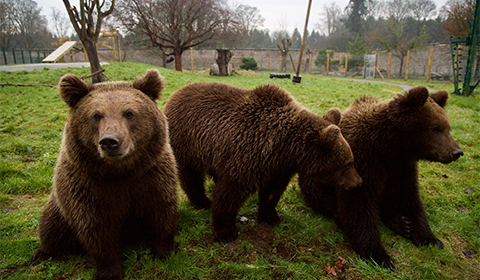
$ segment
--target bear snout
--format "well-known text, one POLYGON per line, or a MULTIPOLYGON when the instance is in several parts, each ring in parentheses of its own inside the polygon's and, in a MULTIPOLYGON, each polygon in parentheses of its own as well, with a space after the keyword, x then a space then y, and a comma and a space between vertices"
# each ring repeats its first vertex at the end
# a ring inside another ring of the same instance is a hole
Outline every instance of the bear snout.
POLYGON ((119 149, 121 142, 116 135, 103 135, 99 141, 99 145, 102 151, 106 155, 110 157, 120 156, 119 149))
POLYGON ((453 160, 454 161, 456 161, 459 157, 464 155, 464 153, 462 149, 458 148, 456 149, 452 152, 453 160))

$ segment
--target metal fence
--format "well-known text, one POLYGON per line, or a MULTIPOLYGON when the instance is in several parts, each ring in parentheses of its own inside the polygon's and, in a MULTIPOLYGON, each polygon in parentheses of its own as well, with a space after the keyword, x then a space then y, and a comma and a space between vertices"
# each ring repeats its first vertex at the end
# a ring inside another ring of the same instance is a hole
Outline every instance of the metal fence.
POLYGON ((41 63, 44 58, 54 50, 52 49, 40 49, 32 50, 12 49, 8 50, 1 46, 1 52, 0 65, 22 64, 41 63))

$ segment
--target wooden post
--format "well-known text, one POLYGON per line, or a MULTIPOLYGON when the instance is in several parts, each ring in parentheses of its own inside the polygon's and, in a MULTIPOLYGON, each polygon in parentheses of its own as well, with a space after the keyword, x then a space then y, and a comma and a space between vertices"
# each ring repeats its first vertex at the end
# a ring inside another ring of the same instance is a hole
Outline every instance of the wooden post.
MULTIPOLYGON (((301 63, 304 47, 305 42, 308 23, 311 7, 312 0, 309 0, 309 4, 308 5, 306 19, 305 23, 304 32, 301 45, 301 49, 300 51, 298 65, 295 76, 298 77, 299 77, 300 67, 301 67, 301 63)), ((292 64, 293 66, 293 61, 292 64)), ((299 80, 298 82, 300 82, 299 80)))
POLYGON ((282 72, 282 57, 280 54, 279 59, 279 72, 282 72))
POLYGON ((272 55, 270 55, 270 72, 272 72, 272 55))
POLYGON ((260 72, 262 70, 263 56, 264 55, 261 55, 260 60, 260 72))
POLYGON ((347 77, 348 71, 348 53, 346 53, 345 58, 345 77, 347 77))
POLYGON ((389 52, 389 56, 388 67, 387 74, 387 78, 390 79, 391 68, 392 52, 389 52))
POLYGON ((112 43, 113 55, 113 61, 116 61, 116 47, 115 36, 114 36, 110 38, 109 37, 109 41, 111 38, 112 43))
POLYGON ((118 50, 119 63, 120 62, 122 62, 121 53, 120 40, 120 36, 117 36, 118 50))
POLYGON ((326 75, 329 75, 329 66, 330 54, 331 53, 327 52, 327 60, 326 71, 326 75))
POLYGON ((374 64, 373 79, 377 78, 376 77, 377 63, 378 56, 376 52, 375 55, 375 60, 374 64))
POLYGON ((291 61, 290 65, 291 63, 291 71, 289 72, 294 72, 293 69, 293 62, 291 61))
POLYGON ((309 74, 311 74, 312 70, 312 54, 310 54, 309 57, 309 74))
POLYGON ((193 53, 193 47, 190 47, 191 59, 191 74, 194 74, 194 68, 193 53))
POLYGON ((434 48, 432 47, 430 50, 429 60, 428 65, 427 73, 426 82, 429 82, 431 77, 431 71, 433 55, 434 48))
POLYGON ((410 60, 410 53, 411 53, 409 49, 407 52, 407 61, 406 66, 405 81, 409 80, 408 79, 409 66, 410 60))

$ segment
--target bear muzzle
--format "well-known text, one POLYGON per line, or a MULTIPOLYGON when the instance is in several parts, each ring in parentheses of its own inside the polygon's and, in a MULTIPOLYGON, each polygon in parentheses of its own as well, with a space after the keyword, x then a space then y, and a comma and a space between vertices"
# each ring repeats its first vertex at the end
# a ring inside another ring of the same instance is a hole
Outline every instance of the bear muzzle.
POLYGON ((120 159, 126 155, 127 153, 121 149, 122 145, 122 142, 116 135, 110 134, 106 135, 103 135, 99 141, 100 153, 102 157, 105 157, 113 159, 120 159))

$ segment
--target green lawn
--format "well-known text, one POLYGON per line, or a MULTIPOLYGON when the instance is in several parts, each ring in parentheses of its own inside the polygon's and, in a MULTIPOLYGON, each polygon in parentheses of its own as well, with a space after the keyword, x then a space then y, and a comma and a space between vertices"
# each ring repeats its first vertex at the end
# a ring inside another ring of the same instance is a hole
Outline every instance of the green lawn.
MULTIPOLYGON (((177 225, 176 252, 163 261, 153 259, 149 248, 140 245, 124 249, 124 270, 126 279, 326 279, 334 278, 347 279, 480 279, 480 98, 451 95, 446 109, 451 122, 453 136, 466 154, 457 161, 448 165, 420 162, 420 177, 421 193, 432 230, 445 244, 444 250, 433 247, 416 247, 409 241, 396 235, 385 227, 381 228, 383 244, 394 259, 397 268, 392 272, 360 260, 350 247, 344 235, 334 222, 317 214, 305 206, 295 178, 277 206, 282 222, 274 228, 256 223, 258 197, 252 196, 240 210, 239 216, 248 218, 247 222, 237 222, 241 233, 237 241, 226 245, 213 242, 211 212, 193 208, 180 190, 180 217, 177 225), (341 267, 336 276, 327 273, 327 267, 332 272, 337 263, 341 267)), ((35 266, 30 265, 30 259, 39 242, 37 230, 39 216, 50 191, 54 167, 67 114, 67 106, 61 100, 55 88, 40 86, 2 86, 0 90, 0 279, 90 279, 95 272, 95 263, 90 256, 66 256, 59 260, 47 261, 35 266)), ((225 83, 246 88, 252 88, 267 83, 273 83, 285 88, 301 103, 316 113, 323 115, 329 108, 336 107, 344 110, 357 98, 367 94, 383 99, 390 98, 401 92, 401 88, 393 85, 353 81, 334 77, 303 75, 301 85, 285 79, 269 79, 268 73, 242 72, 230 77, 211 77, 201 73, 194 75, 158 68, 165 79, 166 85, 159 103, 161 109, 172 92, 187 84, 200 81, 225 83)), ((81 76, 89 74, 89 67, 25 72, 0 72, 0 83, 55 84, 63 74, 71 72, 81 76)), ((154 66, 131 63, 115 63, 104 67, 106 80, 132 80, 154 66)), ((441 82, 400 81, 412 85, 422 84, 432 88, 453 91, 453 84, 441 82)), ((214 185, 210 179, 207 183, 210 190, 214 185)))

